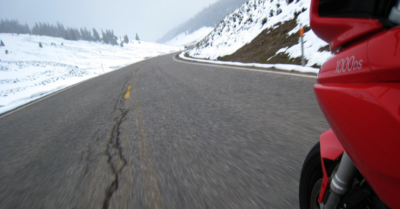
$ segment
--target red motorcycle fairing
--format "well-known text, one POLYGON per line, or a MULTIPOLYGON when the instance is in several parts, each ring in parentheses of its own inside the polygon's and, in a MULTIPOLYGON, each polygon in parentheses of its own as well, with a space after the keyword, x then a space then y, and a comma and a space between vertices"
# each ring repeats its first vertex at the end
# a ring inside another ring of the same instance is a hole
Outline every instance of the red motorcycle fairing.
POLYGON ((316 35, 320 38, 329 43, 332 51, 335 51, 338 47, 343 45, 357 38, 370 33, 376 31, 383 29, 383 27, 380 21, 376 19, 347 18, 343 18, 321 17, 318 12, 320 0, 312 0, 311 4, 310 13, 310 23, 311 27, 316 35))
POLYGON ((363 39, 357 43, 355 43, 350 47, 343 50, 339 53, 329 59, 322 67, 317 80, 320 83, 355 83, 400 81, 400 63, 399 59, 400 55, 400 27, 382 32, 374 36, 369 37, 369 39, 363 39))
POLYGON ((382 80, 385 81, 400 81, 400 27, 397 27, 379 34, 375 36, 369 41, 368 46, 368 55, 372 72, 382 80))
POLYGON ((368 42, 366 41, 357 43, 351 47, 343 50, 339 53, 329 59, 322 67, 320 71, 317 79, 318 83, 350 83, 373 82, 379 82, 381 81, 372 71, 370 67, 368 56, 368 42))
MULTIPOLYGON (((381 83, 343 84, 315 84, 314 88, 318 101, 323 112, 338 139, 359 170, 376 193, 386 205, 392 208, 400 208, 400 202, 398 199, 400 196, 400 157, 399 153, 400 141, 400 83, 381 83)), ((325 146, 321 144, 321 149, 325 146)))
POLYGON ((318 84, 314 85, 315 93, 321 109, 332 129, 322 134, 320 140, 321 161, 323 169, 323 181, 318 201, 322 203, 329 181, 324 163, 324 159, 336 160, 345 151, 379 198, 388 206, 392 208, 400 208, 400 157, 399 153, 400 139, 400 27, 390 28, 385 21, 396 1, 390 0, 358 0, 348 1, 312 0, 310 14, 310 25, 316 35, 330 44, 332 51, 338 52, 323 65, 318 76, 318 84), (388 30, 383 28, 381 21, 387 25, 388 30), (338 51, 338 47, 344 47, 338 51))
POLYGON ((323 172, 323 178, 320 193, 318 200, 319 203, 322 203, 326 190, 329 186, 329 177, 327 174, 326 168, 324 163, 324 159, 332 160, 333 161, 337 159, 343 154, 344 150, 344 149, 340 142, 337 138, 333 131, 330 129, 321 134, 320 139, 320 145, 321 161, 323 172))

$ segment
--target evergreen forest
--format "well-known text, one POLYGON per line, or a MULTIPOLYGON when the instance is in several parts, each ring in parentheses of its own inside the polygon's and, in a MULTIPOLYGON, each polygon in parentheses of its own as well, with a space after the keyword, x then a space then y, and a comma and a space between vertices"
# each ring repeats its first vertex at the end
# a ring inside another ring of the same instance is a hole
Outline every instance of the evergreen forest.
MULTIPOLYGON (((104 44, 118 45, 118 38, 114 34, 113 30, 106 30, 105 32, 101 29, 101 38, 98 31, 94 28, 91 30, 84 28, 77 29, 79 28, 64 27, 64 24, 58 23, 54 25, 47 23, 37 23, 31 28, 26 24, 21 24, 16 20, 10 20, 6 19, 0 21, 0 33, 7 33, 26 34, 35 35, 56 37, 63 38, 67 40, 82 40, 106 43, 104 44)), ((128 36, 126 34, 121 42, 129 42, 128 36)))

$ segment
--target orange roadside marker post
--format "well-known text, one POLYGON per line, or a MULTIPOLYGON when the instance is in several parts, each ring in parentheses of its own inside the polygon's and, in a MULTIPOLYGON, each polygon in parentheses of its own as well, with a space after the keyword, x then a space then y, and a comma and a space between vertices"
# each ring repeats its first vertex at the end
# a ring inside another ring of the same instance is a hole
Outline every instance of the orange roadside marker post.
POLYGON ((302 24, 300 24, 300 31, 299 29, 300 36, 301 52, 302 52, 301 61, 302 66, 305 66, 304 53, 304 46, 303 42, 304 30, 302 26, 302 24))
POLYGON ((300 28, 300 37, 303 37, 304 35, 304 29, 302 28, 300 28))

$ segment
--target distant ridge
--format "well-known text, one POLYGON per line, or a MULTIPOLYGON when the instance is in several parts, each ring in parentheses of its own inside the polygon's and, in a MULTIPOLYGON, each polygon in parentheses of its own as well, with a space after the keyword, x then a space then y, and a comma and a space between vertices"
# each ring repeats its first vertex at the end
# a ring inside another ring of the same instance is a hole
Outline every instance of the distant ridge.
POLYGON ((211 27, 215 27, 224 17, 232 12, 248 0, 220 0, 215 3, 205 8, 194 16, 193 18, 173 29, 167 33, 161 38, 156 41, 159 43, 164 43, 172 39, 181 33, 188 31, 190 33, 191 33, 205 26, 211 27))

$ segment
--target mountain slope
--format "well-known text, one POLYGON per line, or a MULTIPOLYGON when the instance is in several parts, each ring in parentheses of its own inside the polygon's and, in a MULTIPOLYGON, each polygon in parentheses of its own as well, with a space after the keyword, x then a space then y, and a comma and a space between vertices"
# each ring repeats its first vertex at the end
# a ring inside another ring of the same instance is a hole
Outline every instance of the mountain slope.
POLYGON ((192 57, 205 59, 237 61, 242 62, 275 63, 284 63, 299 64, 301 53, 298 31, 301 23, 305 28, 304 44, 305 48, 305 57, 307 61, 307 66, 321 65, 327 58, 331 56, 330 52, 326 50, 326 43, 319 39, 309 28, 309 12, 310 0, 250 0, 232 13, 224 18, 216 28, 210 34, 197 44, 195 48, 187 54, 192 57))
POLYGON ((185 32, 180 34, 174 38, 164 43, 167 45, 176 46, 184 46, 196 44, 197 42, 201 40, 209 34, 214 28, 212 27, 203 27, 191 33, 185 32))
POLYGON ((220 0, 215 3, 204 9, 192 18, 186 22, 173 29, 167 33, 161 38, 156 42, 160 43, 164 43, 173 39, 177 36, 182 33, 192 33, 199 29, 203 27, 215 27, 219 22, 222 19, 228 14, 242 5, 242 4, 248 0, 220 0))

